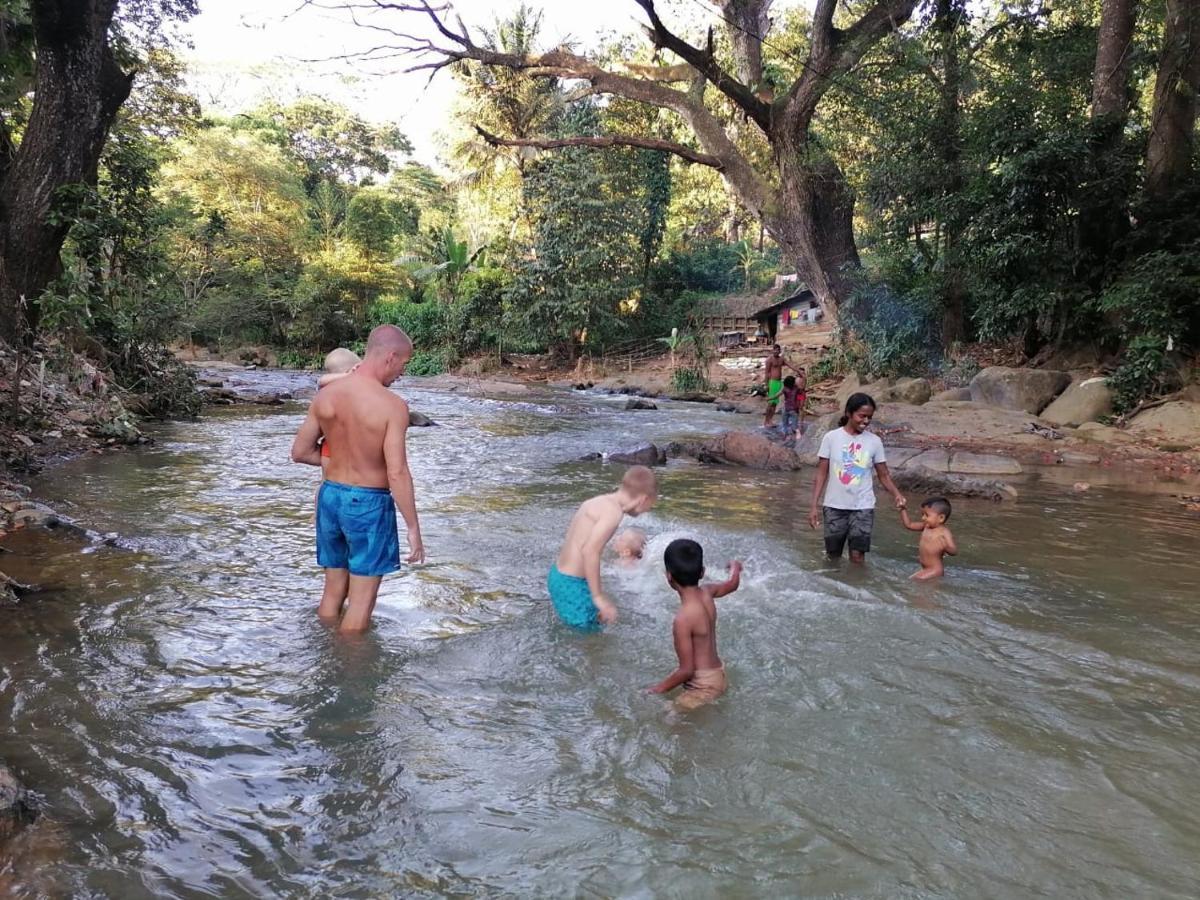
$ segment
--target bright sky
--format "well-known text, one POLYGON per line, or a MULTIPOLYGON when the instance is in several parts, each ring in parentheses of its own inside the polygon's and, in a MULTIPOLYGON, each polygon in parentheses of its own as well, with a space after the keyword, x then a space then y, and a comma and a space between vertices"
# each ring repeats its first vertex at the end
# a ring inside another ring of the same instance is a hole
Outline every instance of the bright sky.
MULTIPOLYGON (((413 61, 402 58, 372 62, 343 58, 398 41, 392 34, 355 25, 346 11, 334 9, 340 0, 318 0, 309 6, 295 0, 200 0, 201 12, 188 26, 195 49, 188 55, 194 89, 206 110, 234 113, 267 98, 287 100, 306 93, 316 93, 350 106, 373 121, 396 121, 415 146, 415 156, 425 163, 436 164, 436 133, 445 126, 455 87, 451 74, 442 71, 427 87, 428 73, 402 73, 413 61)), ((534 0, 529 5, 544 9, 541 41, 546 47, 568 41, 585 50, 604 36, 636 32, 645 16, 632 0, 534 0)), ((511 13, 521 0, 453 0, 454 9, 472 30, 511 13)), ((681 30, 712 17, 706 0, 668 0, 660 4, 665 22, 681 30)), ((433 34, 426 18, 420 14, 388 12, 359 20, 424 36, 433 34)), ((777 3, 777 7, 797 5, 794 1, 777 3)))

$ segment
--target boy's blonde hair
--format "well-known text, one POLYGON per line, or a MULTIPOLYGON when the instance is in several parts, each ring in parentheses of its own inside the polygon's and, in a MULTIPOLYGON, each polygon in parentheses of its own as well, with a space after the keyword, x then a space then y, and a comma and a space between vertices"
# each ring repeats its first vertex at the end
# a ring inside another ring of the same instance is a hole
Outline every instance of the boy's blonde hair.
POLYGON ((324 363, 325 370, 330 373, 343 374, 348 372, 361 362, 360 357, 351 350, 339 347, 326 355, 324 363))
POLYGON ((656 477, 651 469, 645 466, 632 466, 624 474, 621 485, 623 490, 635 498, 646 497, 657 498, 657 484, 656 477))

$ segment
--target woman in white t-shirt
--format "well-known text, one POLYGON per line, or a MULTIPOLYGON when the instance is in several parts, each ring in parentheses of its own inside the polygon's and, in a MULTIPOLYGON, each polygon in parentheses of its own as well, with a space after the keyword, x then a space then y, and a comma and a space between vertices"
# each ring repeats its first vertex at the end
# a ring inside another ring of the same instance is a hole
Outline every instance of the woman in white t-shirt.
POLYGON ((809 522, 814 530, 823 519, 826 553, 833 558, 840 558, 848 541, 852 562, 861 563, 869 551, 875 511, 874 474, 878 475, 880 483, 891 493, 899 510, 905 508, 906 502, 890 475, 882 442, 878 436, 867 431, 876 410, 876 404, 868 394, 856 393, 849 398, 838 428, 825 434, 820 445, 818 467, 814 486, 809 522))

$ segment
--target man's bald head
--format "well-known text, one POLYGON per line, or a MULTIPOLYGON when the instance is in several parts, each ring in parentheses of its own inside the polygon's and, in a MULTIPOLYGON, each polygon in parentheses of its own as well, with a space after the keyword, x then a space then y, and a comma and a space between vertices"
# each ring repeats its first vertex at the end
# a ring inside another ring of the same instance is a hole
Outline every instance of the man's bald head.
POLYGON ((368 357, 388 354, 393 352, 407 357, 412 355, 413 343, 407 334, 397 326, 391 325, 380 325, 371 331, 366 346, 366 353, 368 357))
POLYGON ((364 361, 385 386, 390 384, 403 373, 413 353, 413 343, 404 331, 393 325, 381 325, 372 330, 368 338, 364 361))

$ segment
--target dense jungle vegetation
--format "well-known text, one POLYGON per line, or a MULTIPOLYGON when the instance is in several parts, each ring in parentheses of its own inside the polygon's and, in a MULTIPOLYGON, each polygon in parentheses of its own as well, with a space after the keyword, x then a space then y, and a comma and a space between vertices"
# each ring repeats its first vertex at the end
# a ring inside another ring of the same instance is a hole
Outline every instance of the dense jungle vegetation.
MULTIPOLYGON (((1195 121, 1200 72, 1200 10, 1189 0, 1082 0, 999 2, 887 0, 773 9, 771 0, 724 0, 709 10, 710 29, 678 34, 663 20, 689 4, 640 1, 649 33, 582 50, 543 45, 535 7, 461 33, 456 25, 398 48, 461 84, 462 102, 448 112, 441 169, 414 162, 402 121, 378 124, 318 95, 215 116, 189 94, 178 50, 194 0, 4 0, 0 8, 0 337, 17 346, 55 334, 91 355, 127 383, 175 384, 164 346, 181 340, 218 349, 265 343, 300 365, 386 321, 405 326, 419 347, 411 372, 435 374, 473 353, 550 352, 564 359, 685 328, 712 295, 763 288, 776 272, 797 271, 841 325, 844 343, 832 365, 894 375, 950 365, 964 342, 1017 343, 1027 356, 1082 341, 1111 355, 1119 408, 1127 409, 1185 377, 1200 336, 1200 200, 1195 121)), ((419 2, 389 16, 439 19, 419 2)))

